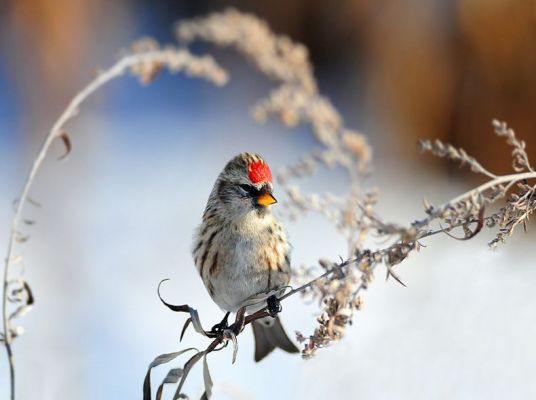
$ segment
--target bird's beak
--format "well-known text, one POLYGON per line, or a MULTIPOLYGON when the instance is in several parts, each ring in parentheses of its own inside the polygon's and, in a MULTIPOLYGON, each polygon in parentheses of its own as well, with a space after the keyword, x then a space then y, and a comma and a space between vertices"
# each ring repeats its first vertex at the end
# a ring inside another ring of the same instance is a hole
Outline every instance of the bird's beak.
POLYGON ((266 193, 261 194, 257 199, 256 201, 258 205, 265 206, 271 205, 275 203, 277 203, 277 201, 273 196, 271 193, 266 192, 266 193))

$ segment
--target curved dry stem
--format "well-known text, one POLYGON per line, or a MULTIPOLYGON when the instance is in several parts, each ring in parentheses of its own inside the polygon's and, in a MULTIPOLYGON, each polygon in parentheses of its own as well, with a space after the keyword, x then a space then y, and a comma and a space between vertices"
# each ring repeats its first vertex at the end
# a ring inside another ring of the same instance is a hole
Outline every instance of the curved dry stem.
POLYGON ((23 188, 16 204, 15 212, 11 223, 11 227, 4 266, 3 283, 2 314, 4 336, 3 341, 7 353, 10 373, 10 399, 15 400, 15 372, 12 348, 11 344, 13 339, 8 318, 7 304, 8 286, 10 267, 13 262, 13 253, 24 208, 29 199, 29 192, 53 141, 64 136, 64 128, 67 122, 76 116, 81 105, 96 91, 112 80, 124 74, 135 66, 152 64, 159 67, 166 66, 173 72, 186 69, 189 74, 203 77, 217 84, 224 84, 227 79, 226 73, 210 57, 198 58, 185 49, 168 49, 158 50, 124 56, 108 69, 102 72, 73 98, 47 135, 33 163, 25 181, 23 188), (197 67, 202 66, 206 67, 196 70, 188 70, 188 64, 197 61, 197 67))
POLYGON ((469 197, 473 194, 478 194, 482 193, 487 190, 499 185, 504 184, 508 184, 508 187, 510 187, 517 182, 521 181, 525 179, 536 179, 536 172, 524 172, 526 173, 521 173, 499 176, 485 183, 462 194, 451 200, 440 207, 440 208, 444 208, 450 205, 455 204, 469 197))

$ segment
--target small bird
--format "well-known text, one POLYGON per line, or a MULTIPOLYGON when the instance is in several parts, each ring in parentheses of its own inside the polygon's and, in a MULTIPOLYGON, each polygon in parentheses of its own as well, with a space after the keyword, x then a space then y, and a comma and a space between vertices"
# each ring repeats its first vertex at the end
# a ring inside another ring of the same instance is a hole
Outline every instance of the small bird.
MULTIPOLYGON (((247 306, 246 311, 252 313, 266 306, 280 308, 274 293, 288 285, 290 278, 290 247, 283 228, 270 211, 270 207, 277 202, 272 193, 273 188, 271 171, 267 163, 256 153, 241 153, 229 161, 218 177, 210 195, 202 218, 202 222, 195 232, 192 252, 196 267, 211 298, 226 314, 222 322, 215 327, 223 328, 227 326, 227 318, 231 312, 237 312, 242 306, 247 306)), ((276 316, 263 318, 252 323, 255 339, 255 361, 260 361, 277 347, 291 353, 295 353, 299 351, 285 333, 279 318, 276 316)))

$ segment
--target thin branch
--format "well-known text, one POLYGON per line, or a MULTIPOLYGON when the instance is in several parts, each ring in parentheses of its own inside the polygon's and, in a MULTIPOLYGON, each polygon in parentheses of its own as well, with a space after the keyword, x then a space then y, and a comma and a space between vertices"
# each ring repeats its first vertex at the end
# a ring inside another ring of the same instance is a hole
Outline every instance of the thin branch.
POLYGON ((500 176, 487 182, 460 195, 441 206, 440 205, 440 209, 448 207, 450 205, 455 204, 459 202, 464 200, 469 197, 474 193, 478 194, 482 193, 487 190, 504 183, 512 184, 526 179, 536 179, 536 172, 526 172, 524 173, 520 173, 500 176))
MULTIPOLYGON (((355 258, 344 261, 337 265, 337 268, 333 268, 327 271, 321 275, 306 283, 302 285, 297 288, 293 289, 279 298, 280 302, 281 301, 295 294, 295 293, 302 292, 311 287, 317 282, 323 279, 328 277, 335 272, 341 272, 342 268, 347 266, 351 264, 359 262, 362 256, 358 256, 355 258)), ((263 309, 264 310, 267 308, 263 309)))

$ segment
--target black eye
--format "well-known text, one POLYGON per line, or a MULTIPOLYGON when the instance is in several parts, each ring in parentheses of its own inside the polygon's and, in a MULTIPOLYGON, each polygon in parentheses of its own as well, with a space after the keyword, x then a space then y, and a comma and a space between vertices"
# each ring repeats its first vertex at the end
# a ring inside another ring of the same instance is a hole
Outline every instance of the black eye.
POLYGON ((260 195, 260 191, 258 189, 251 185, 245 184, 240 184, 239 187, 245 191, 248 195, 252 197, 256 197, 260 195))

